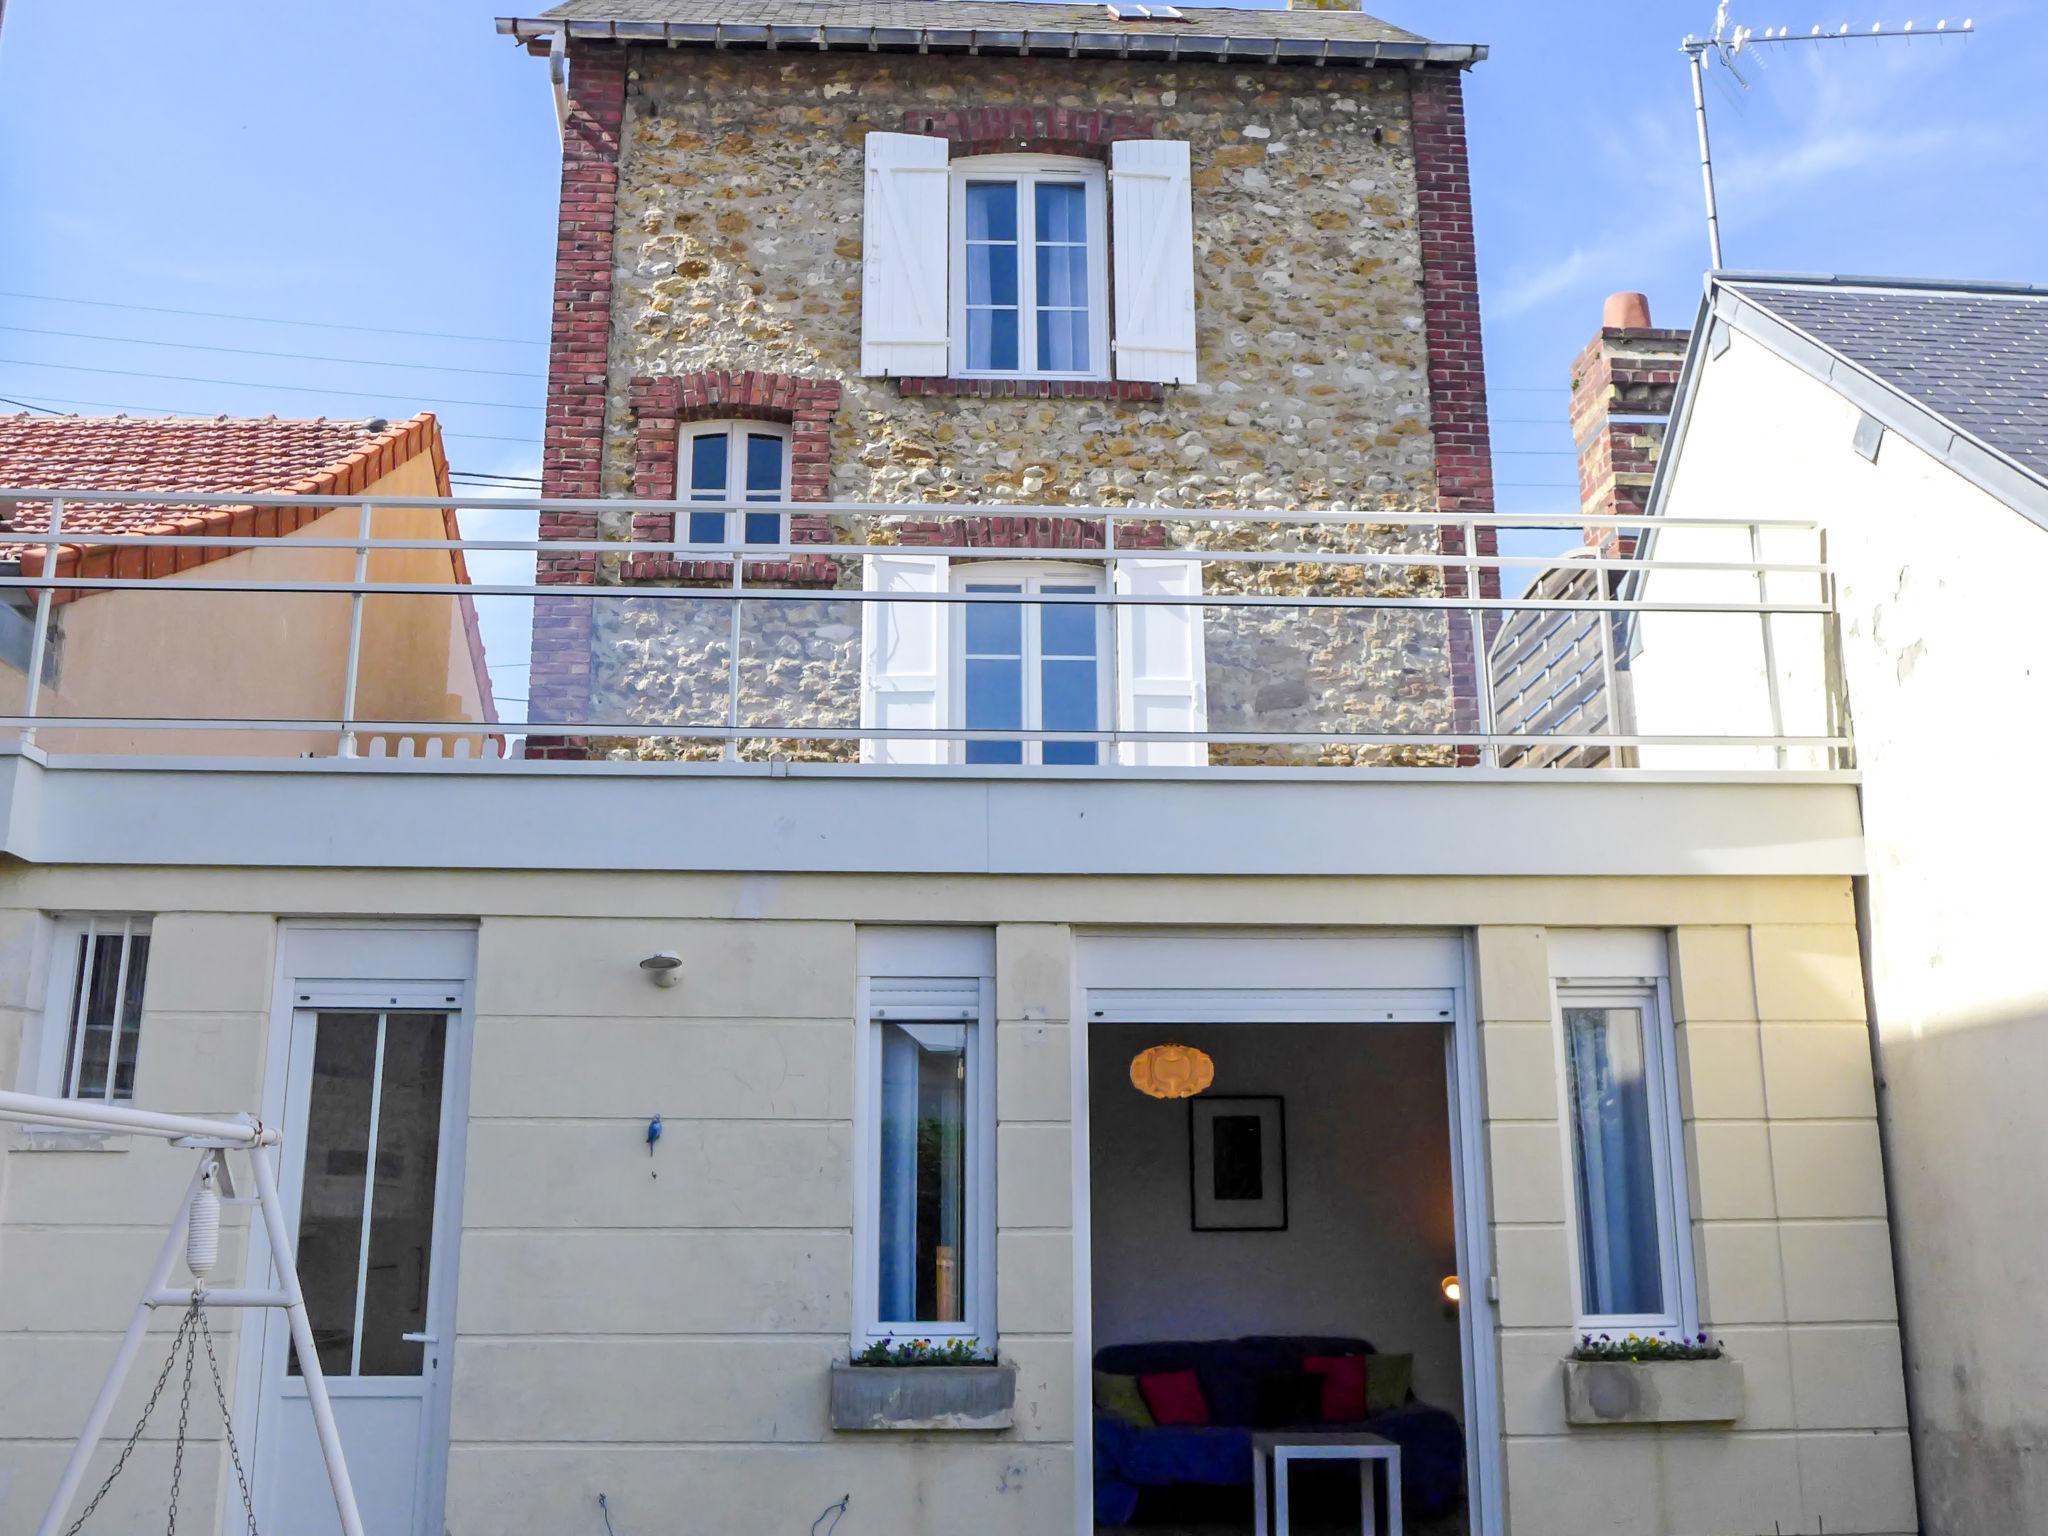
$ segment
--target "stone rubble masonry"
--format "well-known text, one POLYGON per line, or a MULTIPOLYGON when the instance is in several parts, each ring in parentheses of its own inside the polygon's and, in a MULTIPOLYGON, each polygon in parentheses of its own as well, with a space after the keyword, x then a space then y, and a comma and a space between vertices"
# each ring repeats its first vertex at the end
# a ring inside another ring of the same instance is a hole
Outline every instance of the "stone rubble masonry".
MULTIPOLYGON (((1645 327, 1603 326, 1574 361, 1572 372, 1571 424, 1578 452, 1581 511, 1590 515, 1632 515, 1644 512, 1673 406, 1690 331, 1645 327)), ((1634 538, 1616 536, 1613 530, 1586 529, 1586 543, 1622 559, 1632 555, 1634 538)))
MULTIPOLYGON (((641 49, 590 43, 574 51, 556 328, 559 349, 550 388, 548 494, 625 496, 674 478, 661 380, 760 375, 838 386, 837 408, 815 423, 826 452, 799 477, 801 497, 923 507, 902 519, 837 519, 830 537, 995 545, 1032 537, 1027 520, 967 505, 1248 509, 1267 519, 1290 508, 1454 514, 1492 511, 1460 81, 1439 69, 1326 71, 1276 66, 641 49), (973 147, 1050 139, 1077 153, 1141 131, 1192 145, 1200 382, 1179 387, 1098 383, 1080 398, 1041 383, 872 380, 859 374, 863 139, 911 122, 973 147), (613 234, 609 270, 571 269, 607 222, 613 234), (616 195, 610 221, 584 199, 593 187, 616 195), (607 348, 602 386, 589 363, 599 336, 607 348)), ((1216 730, 1443 730, 1471 710, 1474 676, 1443 612, 1260 609, 1213 612, 1209 650, 1211 722, 1216 730)), ((673 575, 624 547, 655 530, 623 509, 557 520, 543 535, 621 541, 621 554, 545 561, 546 579, 624 586, 579 619, 538 604, 535 697, 656 725, 722 720, 727 691, 724 605, 662 599, 650 586, 730 579, 721 562, 678 562, 673 575)), ((1211 565, 1210 590, 1444 594, 1465 581, 1399 557, 1464 547, 1449 516, 1444 525, 1172 524, 1173 543, 1382 552, 1394 558, 1365 568, 1211 565)), ((762 723, 857 724, 859 606, 822 594, 818 605, 784 603, 741 637, 742 707, 762 723)), ((1059 519, 1058 548, 1100 547, 1086 520, 1059 519)), ((1134 548, 1167 538, 1166 513, 1119 535, 1134 548)), ((1307 761, 1403 761, 1382 749, 1336 749, 1307 761)), ((1414 761, 1450 761, 1449 749, 1416 748, 1414 761)))
POLYGON ((1112 142, 1156 137, 1153 119, 1124 114, 1042 106, 958 110, 914 107, 905 112, 900 131, 949 139, 951 156, 1009 153, 1083 155, 1107 161, 1112 142))

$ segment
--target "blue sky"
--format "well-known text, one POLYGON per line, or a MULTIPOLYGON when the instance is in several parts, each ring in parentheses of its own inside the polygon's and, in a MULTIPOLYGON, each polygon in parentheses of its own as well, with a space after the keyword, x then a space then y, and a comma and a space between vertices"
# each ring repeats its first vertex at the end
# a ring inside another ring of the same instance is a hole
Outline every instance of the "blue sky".
MULTIPOLYGON (((558 157, 545 69, 491 30, 499 6, 462 0, 356 0, 349 6, 154 0, 6 0, 0 54, 0 397, 59 409, 402 416, 424 407, 440 412, 458 471, 537 474, 558 157)), ((1572 510, 1575 501, 1564 381, 1610 290, 1644 289, 1660 324, 1691 323, 1706 247, 1681 36, 1712 24, 1713 0, 1381 0, 1367 9, 1430 37, 1492 45, 1466 83, 1500 508, 1572 510)), ((2048 24, 2034 0, 1990 0, 1974 9, 1975 41, 1796 45, 1754 62, 1748 92, 1714 80, 1710 95, 1729 266, 2048 282, 2048 24)), ((1738 0, 1734 18, 1751 26, 1934 23, 1945 0, 1922 12, 1844 8, 1844 0, 1738 0)), ((486 613, 494 664, 509 701, 522 694, 524 637, 509 607, 486 613)))

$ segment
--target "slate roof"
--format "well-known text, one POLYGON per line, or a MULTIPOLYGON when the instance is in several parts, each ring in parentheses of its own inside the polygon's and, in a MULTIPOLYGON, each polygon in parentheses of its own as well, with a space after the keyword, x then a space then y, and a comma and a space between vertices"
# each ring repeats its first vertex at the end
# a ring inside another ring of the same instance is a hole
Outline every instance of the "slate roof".
POLYGON ((1727 277, 1720 284, 1758 305, 1811 340, 2048 484, 2048 289, 2003 285, 1940 285, 1847 278, 1798 279, 1727 277))
POLYGON ((975 48, 986 52, 1016 52, 1028 33, 1030 50, 1165 57, 1170 50, 1251 60, 1265 53, 1275 57, 1371 62, 1377 58, 1464 64, 1486 57, 1484 47, 1435 43, 1359 11, 1279 10, 1180 6, 1184 20, 1112 19, 1104 4, 1056 4, 1027 0, 570 0, 534 15, 499 17, 497 30, 530 41, 567 28, 570 36, 633 42, 762 45, 771 40, 816 48, 821 33, 827 46, 975 48))

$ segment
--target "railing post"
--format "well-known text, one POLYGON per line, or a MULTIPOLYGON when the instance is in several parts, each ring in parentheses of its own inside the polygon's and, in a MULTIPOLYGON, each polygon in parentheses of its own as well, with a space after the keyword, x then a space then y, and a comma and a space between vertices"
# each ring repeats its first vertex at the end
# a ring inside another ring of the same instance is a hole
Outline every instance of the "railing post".
POLYGON ((342 714, 341 757, 356 757, 357 734, 354 728, 356 718, 365 591, 369 553, 368 542, 372 535, 373 515, 372 503, 365 501, 360 506, 359 539, 356 547, 342 714))
MULTIPOLYGON (((1775 766, 1782 769, 1787 765, 1787 751, 1782 739, 1785 734, 1782 703, 1771 612, 1763 611, 1759 617, 1772 735, 1779 739, 1774 745, 1775 766)), ((1749 526, 1750 546, 1760 605, 1768 604, 1768 578, 1763 566, 1761 525, 1753 521, 1749 526)))
POLYGON ((1121 765, 1121 732, 1120 650, 1124 611, 1115 601, 1116 581, 1115 562, 1117 520, 1115 513, 1106 511, 1104 518, 1105 553, 1105 591, 1109 599, 1108 689, 1110 730, 1105 765, 1121 765))
MULTIPOLYGON (((731 587, 734 593, 730 606, 728 669, 727 734, 721 750, 721 760, 735 761, 738 757, 741 704, 739 674, 742 627, 741 616, 744 581, 743 545, 735 539, 732 545, 731 587)), ((745 510, 733 511, 726 512, 728 533, 744 534, 745 510)))
MULTIPOLYGON (((23 714, 32 718, 39 714, 39 698, 45 664, 55 588, 45 587, 39 589, 25 687, 23 714)), ((62 498, 52 498, 48 533, 41 573, 47 578, 55 576, 64 508, 62 498)), ((33 746, 36 729, 30 725, 19 734, 22 747, 33 746)))
MULTIPOLYGON (((1611 736, 1621 735, 1620 700, 1618 690, 1618 671, 1614 633, 1615 614, 1606 608, 1594 608, 1592 615, 1600 637, 1602 672, 1602 695, 1606 705, 1606 733, 1611 736)), ((1604 571, 1597 570, 1592 573, 1593 580, 1592 595, 1596 602, 1605 601, 1609 589, 1604 571)), ((1609 747, 1609 767, 1619 767, 1622 748, 1609 747)))
MULTIPOLYGON (((1482 733, 1490 739, 1495 731, 1495 706, 1489 654, 1486 641, 1483 610, 1478 606, 1479 568, 1475 562, 1464 565, 1464 597, 1469 605, 1466 611, 1470 624, 1474 654, 1475 686, 1482 733)), ((1464 556, 1468 562, 1476 561, 1476 525, 1468 520, 1464 525, 1464 556)), ((1498 745, 1489 739, 1481 745, 1480 766, 1499 766, 1498 745)))

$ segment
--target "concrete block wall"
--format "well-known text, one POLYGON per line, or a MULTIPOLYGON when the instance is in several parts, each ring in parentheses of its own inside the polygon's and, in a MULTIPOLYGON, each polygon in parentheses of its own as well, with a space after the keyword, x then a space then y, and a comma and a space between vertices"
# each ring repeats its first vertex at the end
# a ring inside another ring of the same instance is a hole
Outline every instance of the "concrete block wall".
POLYGON ((1701 1321, 1745 1367, 1747 1409, 1734 1426, 1576 1427, 1565 1424, 1559 1365, 1577 1322, 1568 1247, 1575 1240, 1560 1127, 1550 962, 1543 928, 1491 927, 1477 932, 1487 1131, 1500 1291, 1499 1324, 1508 1511, 1511 1536, 1683 1536, 1774 1531, 1899 1536, 1917 1529, 1883 1183, 1855 931, 1847 922, 1676 927, 1670 931, 1671 983, 1701 1321))
MULTIPOLYGON (((37 1131, 0 1125, 0 1489, 0 1536, 29 1536, 99 1388, 191 1174, 194 1155, 153 1139, 37 1131)), ((155 915, 141 1026, 149 1046, 137 1057, 136 1100, 202 1114, 243 1109, 260 1102, 276 925, 269 916, 168 912, 155 915)), ((13 1088, 27 1031, 41 1029, 47 982, 48 919, 38 911, 0 910, 0 1081, 13 1088)), ((161 1528, 177 1420, 174 1382, 116 1488, 94 1519, 99 1530, 123 1531, 161 1528)), ((184 1481, 189 1506, 206 1512, 230 1477, 212 1390, 203 1380, 194 1385, 184 1481)), ((98 1487, 139 1414, 170 1346, 178 1315, 160 1310, 115 1408, 111 1443, 103 1443, 88 1472, 87 1489, 98 1487)), ((247 1248, 248 1211, 226 1208, 217 1282, 239 1283, 247 1248)), ((240 1330, 232 1317, 214 1322, 216 1349, 232 1392, 240 1330)), ((181 1263, 173 1269, 172 1285, 189 1278, 181 1263)))
POLYGON ((846 1354, 852 1322, 856 926, 850 922, 499 918, 481 924, 447 1521, 453 1534, 578 1527, 601 1491, 621 1519, 645 1527, 799 1531, 845 1494, 864 1528, 913 1533, 1047 1531, 1072 1518, 1072 1267, 1067 1044, 1071 942, 1064 926, 1028 924, 998 927, 998 1275, 1002 1352, 1019 1366, 1016 1428, 998 1435, 852 1435, 827 1426, 827 1366, 846 1354), (617 957, 669 949, 682 956, 683 986, 657 990, 617 957), (650 1156, 644 1127, 659 1112, 665 1133, 650 1156))

